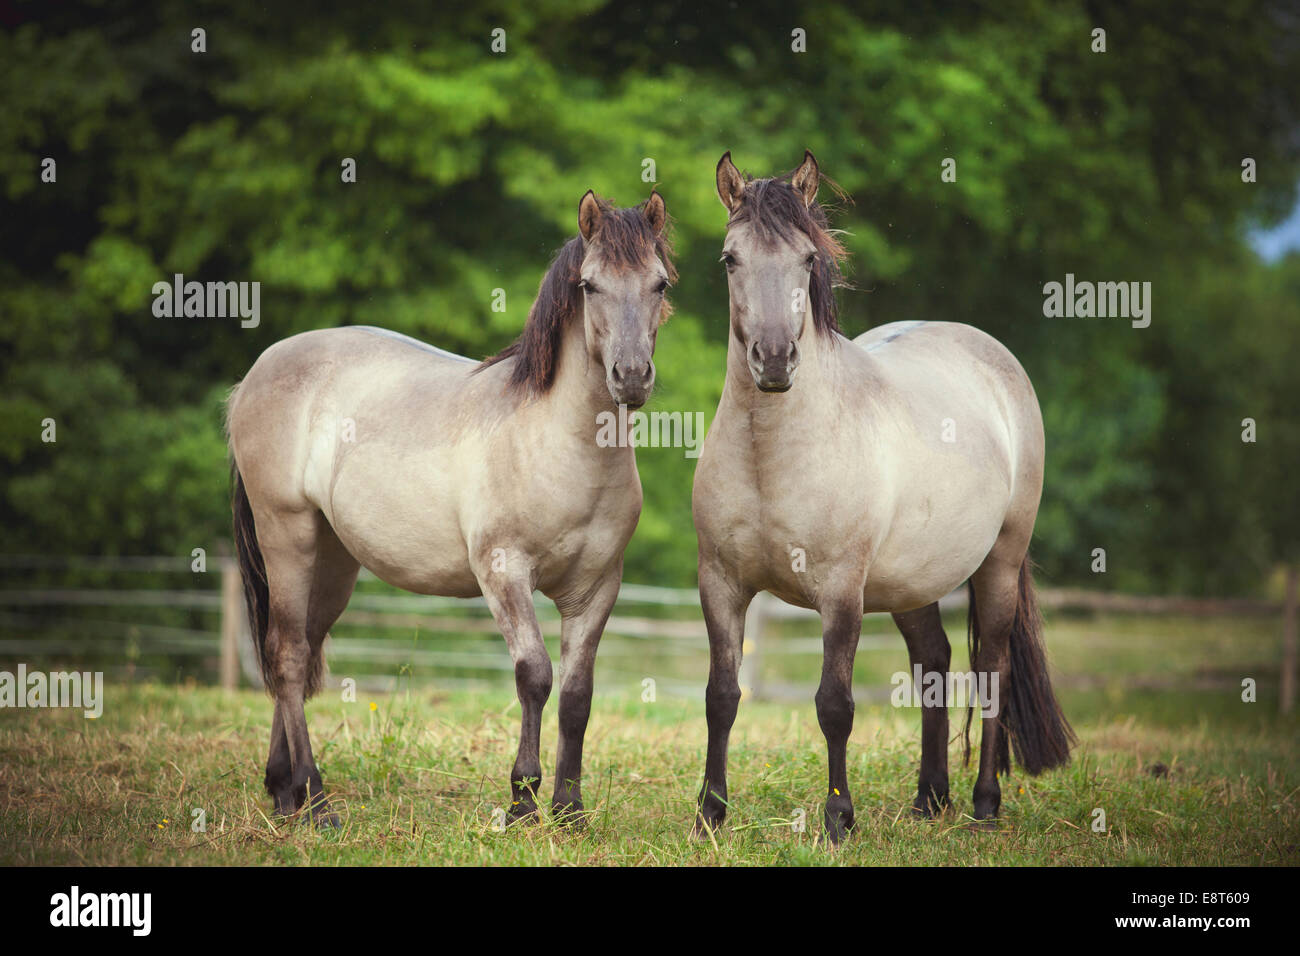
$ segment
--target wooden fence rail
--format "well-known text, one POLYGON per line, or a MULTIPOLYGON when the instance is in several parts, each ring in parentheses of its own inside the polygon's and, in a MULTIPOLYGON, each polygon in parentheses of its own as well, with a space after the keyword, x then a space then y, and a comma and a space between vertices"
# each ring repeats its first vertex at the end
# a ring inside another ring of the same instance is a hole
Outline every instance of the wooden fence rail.
MULTIPOLYGON (((239 569, 233 558, 216 558, 219 586, 216 590, 80 588, 0 589, 0 609, 29 609, 57 607, 111 607, 178 608, 220 613, 218 631, 75 618, 41 619, 95 636, 89 641, 0 638, 0 654, 73 653, 103 648, 105 637, 129 628, 135 638, 148 638, 151 648, 172 655, 219 653, 220 686, 236 688, 241 676, 256 687, 262 681, 249 633, 239 569)), ((1282 712, 1293 709, 1296 693, 1297 570, 1288 568, 1285 602, 1133 595, 1047 587, 1038 592, 1040 605, 1049 610, 1075 610, 1131 614, 1283 616, 1282 712)), ((339 624, 377 629, 404 629, 457 634, 494 634, 498 631, 482 600, 411 595, 361 593, 354 595, 339 624)), ((629 639, 663 641, 661 649, 682 642, 706 643, 707 635, 702 618, 678 619, 625 614, 627 605, 699 608, 699 591, 624 583, 605 632, 629 639)), ((468 669, 500 674, 512 668, 503 644, 496 652, 416 649, 409 642, 374 639, 331 640, 329 655, 336 659, 468 669)), ((0 555, 0 569, 117 572, 192 572, 189 557, 69 557, 0 555)), ((747 612, 741 682, 753 696, 761 696, 760 665, 770 627, 780 620, 816 618, 816 612, 789 605, 766 593, 757 595, 747 612)), ((544 637, 559 636, 559 617, 551 603, 538 595, 535 603, 544 637)), ((820 639, 783 641, 781 654, 821 654, 820 639)), ((939 601, 942 611, 964 611, 968 600, 962 588, 939 601)), ((0 610, 0 626, 8 632, 30 621, 0 610)), ((375 580, 363 570, 361 580, 375 580)), ((896 640, 879 644, 894 648, 896 640)))

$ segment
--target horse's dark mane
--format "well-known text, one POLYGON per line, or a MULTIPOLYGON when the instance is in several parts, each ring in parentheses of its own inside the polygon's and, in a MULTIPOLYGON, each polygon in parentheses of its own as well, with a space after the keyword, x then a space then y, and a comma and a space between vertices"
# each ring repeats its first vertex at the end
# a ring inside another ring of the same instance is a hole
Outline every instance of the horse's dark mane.
MULTIPOLYGON (((559 250, 542 281, 520 337, 501 352, 484 360, 473 372, 478 372, 507 359, 516 359, 509 375, 509 387, 535 394, 547 392, 554 384, 564 330, 569 319, 576 314, 581 304, 580 273, 587 246, 581 236, 574 236, 559 250)), ((597 198, 602 218, 591 242, 599 247, 603 261, 618 270, 645 267, 655 255, 662 261, 671 282, 677 279, 667 225, 657 236, 644 213, 645 202, 633 208, 617 208, 606 200, 597 198)), ((662 318, 666 319, 671 310, 666 299, 662 318)))
MULTIPOLYGON (((827 214, 821 203, 814 201, 808 206, 791 183, 793 171, 782 176, 760 179, 746 176, 739 206, 730 216, 728 224, 752 222, 761 238, 790 240, 798 231, 803 233, 815 244, 817 255, 809 285, 810 303, 815 327, 820 333, 831 336, 840 332, 834 288, 847 286, 841 268, 848 254, 830 227, 827 214)), ((825 177, 821 177, 821 183, 827 185, 840 197, 845 196, 838 186, 825 177)))

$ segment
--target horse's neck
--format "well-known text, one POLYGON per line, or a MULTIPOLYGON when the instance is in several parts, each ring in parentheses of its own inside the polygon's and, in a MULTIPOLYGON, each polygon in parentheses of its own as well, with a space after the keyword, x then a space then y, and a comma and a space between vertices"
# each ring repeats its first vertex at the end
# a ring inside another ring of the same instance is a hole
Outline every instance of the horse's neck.
POLYGON ((589 355, 585 339, 583 315, 580 313, 571 317, 564 331, 554 382, 547 396, 551 417, 555 427, 583 439, 594 448, 599 425, 596 417, 602 412, 618 410, 607 388, 604 365, 589 355))

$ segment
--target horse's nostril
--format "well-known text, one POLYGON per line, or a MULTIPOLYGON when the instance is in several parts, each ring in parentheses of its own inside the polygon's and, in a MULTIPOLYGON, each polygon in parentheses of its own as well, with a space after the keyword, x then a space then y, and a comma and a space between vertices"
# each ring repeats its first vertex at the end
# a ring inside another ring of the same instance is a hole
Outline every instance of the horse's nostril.
POLYGON ((799 349, 796 341, 791 341, 788 353, 788 361, 792 367, 799 362, 799 349))
POLYGON ((641 384, 647 384, 654 379, 654 366, 652 360, 648 360, 633 374, 629 374, 627 369, 618 362, 613 363, 610 370, 610 377, 613 384, 619 386, 641 384))

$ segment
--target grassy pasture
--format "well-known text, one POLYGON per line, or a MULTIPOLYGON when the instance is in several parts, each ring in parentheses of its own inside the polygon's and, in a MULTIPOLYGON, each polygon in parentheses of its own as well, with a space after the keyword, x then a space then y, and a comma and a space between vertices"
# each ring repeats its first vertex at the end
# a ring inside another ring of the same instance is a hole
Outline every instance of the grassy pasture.
MULTIPOLYGON (((1300 863, 1300 721, 1276 714, 1278 624, 1269 620, 1057 617, 1049 622, 1049 638, 1065 708, 1082 740, 1072 766, 1034 779, 1017 773, 1003 781, 1003 819, 995 833, 968 827, 974 769, 961 766, 960 711, 952 710, 952 810, 938 821, 916 821, 908 814, 919 756, 919 711, 888 705, 889 674, 907 667, 901 638, 869 619, 858 661, 859 704, 848 756, 858 828, 841 849, 829 850, 820 840, 826 754, 811 700, 744 701, 732 740, 729 825, 712 839, 696 843, 687 836, 701 776, 706 729, 699 696, 660 691, 655 702, 642 702, 639 682, 617 683, 598 692, 587 737, 584 797, 591 817, 579 832, 550 824, 494 829, 493 812, 505 803, 518 729, 519 707, 509 692, 418 689, 343 702, 337 689, 324 692, 307 708, 316 753, 343 827, 330 833, 272 818, 261 780, 270 720, 270 701, 255 691, 230 694, 194 684, 110 683, 102 718, 87 721, 79 711, 0 710, 0 864, 492 864, 697 865, 828 864, 1271 865, 1300 863), (1260 701, 1241 702, 1241 678, 1257 678, 1260 701), (1106 811, 1106 832, 1091 829, 1096 808, 1106 811), (206 832, 192 831, 194 809, 205 811, 206 832), (801 833, 792 825, 801 810, 808 824, 801 833)), ((783 634, 766 645, 763 671, 795 683, 815 679, 817 657, 781 654, 783 634)), ((543 725, 543 767, 554 768, 556 700, 553 694, 543 725)), ((699 648, 670 662, 685 677, 702 678, 707 654, 699 648)), ((955 618, 948 627, 955 646, 964 632, 955 618)), ((954 647, 953 666, 966 668, 965 651, 954 647)), ((648 659, 642 672, 659 673, 648 659)))

